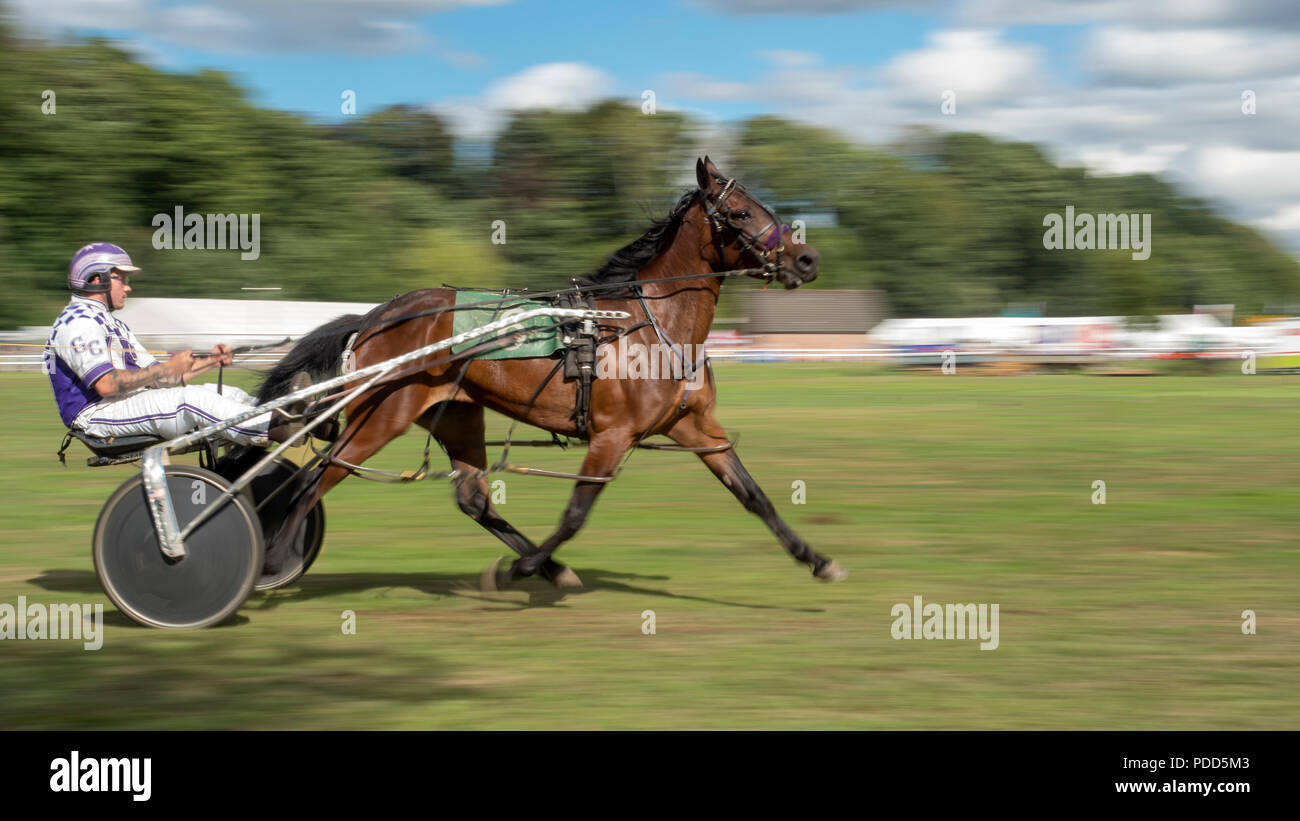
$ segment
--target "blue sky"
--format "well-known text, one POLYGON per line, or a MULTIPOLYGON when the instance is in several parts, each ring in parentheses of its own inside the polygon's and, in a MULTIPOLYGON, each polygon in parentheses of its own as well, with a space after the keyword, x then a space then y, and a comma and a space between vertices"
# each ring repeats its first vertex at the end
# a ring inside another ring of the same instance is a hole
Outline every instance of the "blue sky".
MULTIPOLYGON (((945 4, 916 4, 916 11, 863 3, 840 14, 729 14, 689 0, 649 4, 587 0, 519 0, 490 5, 460 5, 454 0, 424 4, 448 8, 399 18, 426 40, 389 52, 344 47, 326 40, 313 47, 309 37, 277 47, 250 48, 235 37, 214 37, 201 47, 190 44, 204 35, 177 36, 158 27, 117 28, 111 0, 101 0, 103 25, 93 25, 95 0, 55 4, 18 0, 19 10, 47 31, 109 37, 132 49, 153 64, 178 72, 213 67, 235 75, 257 103, 328 120, 340 120, 339 89, 356 90, 360 115, 397 103, 427 104, 482 95, 494 81, 540 64, 578 61, 599 67, 613 79, 611 94, 637 100, 664 75, 676 72, 714 74, 750 84, 761 81, 765 52, 784 50, 817 54, 825 64, 868 71, 881 69, 893 56, 923 46, 927 32, 943 28, 945 4), (60 5, 76 11, 59 20, 60 5)), ((1078 79, 1070 61, 1061 58, 1076 48, 1080 25, 1009 27, 1007 40, 1043 46, 1053 74, 1064 80, 1078 79)), ((722 120, 771 112, 761 100, 713 100, 708 109, 722 120)), ((143 6, 172 11, 206 5, 188 0, 158 0, 143 6)), ((307 0, 297 5, 307 17, 322 2, 307 0)), ((351 4, 364 15, 365 2, 351 4)))
POLYGON ((1124 3, 1119 0, 929 0, 915 3, 866 0, 679 0, 656 2, 503 0, 6 0, 11 14, 25 33, 54 40, 70 33, 108 36, 153 65, 176 72, 211 67, 230 72, 258 104, 295 111, 322 121, 339 120, 342 90, 354 90, 360 115, 399 102, 441 111, 463 137, 488 138, 514 108, 580 107, 610 96, 640 104, 642 90, 653 89, 660 109, 686 111, 715 129, 748 115, 773 114, 835 130, 856 141, 878 143, 896 138, 909 124, 972 131, 1041 144, 1059 161, 1082 164, 1096 173, 1158 173, 1300 250, 1300 4, 1290 0, 1201 0, 1193 4, 1124 3), (951 91, 958 105, 951 115, 940 111, 941 96, 951 91), (1247 93, 1257 106, 1247 114, 1242 105, 1247 93))
MULTIPOLYGON (((890 10, 853 12, 837 16, 729 15, 680 0, 657 6, 596 0, 572 0, 560 4, 538 0, 519 0, 498 5, 460 7, 406 18, 429 42, 397 53, 359 54, 344 50, 290 49, 247 51, 230 42, 218 49, 189 47, 128 29, 76 26, 72 32, 107 36, 135 47, 154 64, 177 71, 217 68, 235 74, 259 104, 296 111, 322 119, 340 120, 339 89, 356 90, 360 115, 394 104, 434 104, 447 99, 480 96, 493 81, 541 64, 579 61, 600 67, 614 79, 613 95, 636 99, 663 74, 674 72, 720 73, 737 80, 756 82, 763 64, 760 53, 777 49, 807 50, 824 56, 828 62, 867 70, 883 65, 893 54, 922 45, 926 32, 941 24, 936 15, 890 10)), ((766 112, 762 102, 719 103, 712 107, 724 119, 766 112)), ((1059 39, 1056 31, 1048 29, 1033 33, 1034 41, 1059 39)), ((193 4, 172 0, 155 4, 162 8, 179 8, 193 4)))

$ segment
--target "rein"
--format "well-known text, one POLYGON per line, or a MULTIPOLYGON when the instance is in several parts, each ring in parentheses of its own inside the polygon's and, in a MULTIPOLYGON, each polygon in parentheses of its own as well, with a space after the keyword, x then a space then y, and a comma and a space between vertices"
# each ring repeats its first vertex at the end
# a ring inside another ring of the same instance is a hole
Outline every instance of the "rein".
MULTIPOLYGON (((234 356, 256 351, 270 349, 282 346, 288 344, 292 341, 290 337, 286 337, 280 341, 256 345, 248 345, 236 347, 230 351, 228 355, 234 356)), ((219 355, 211 352, 192 352, 191 357, 196 359, 209 358, 219 355)))

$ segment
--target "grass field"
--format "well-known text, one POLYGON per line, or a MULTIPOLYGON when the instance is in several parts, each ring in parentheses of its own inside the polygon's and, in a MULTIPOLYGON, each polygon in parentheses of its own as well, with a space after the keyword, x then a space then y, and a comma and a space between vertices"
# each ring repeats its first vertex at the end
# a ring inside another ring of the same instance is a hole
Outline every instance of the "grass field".
MULTIPOLYGON (((739 453, 786 519, 816 549, 850 568, 849 581, 829 586, 813 580, 691 455, 639 452, 601 498, 585 529, 557 555, 582 575, 584 590, 559 598, 541 581, 490 598, 476 592, 477 573, 505 548, 456 509, 446 482, 391 487, 350 479, 327 497, 328 531, 322 557, 298 586, 253 597, 232 622, 203 632, 138 628, 115 612, 99 588, 90 559, 91 530, 102 503, 133 468, 87 469, 79 444, 63 469, 53 457, 62 433, 44 376, 0 373, 6 413, 0 457, 0 602, 105 602, 104 648, 88 653, 75 641, 0 641, 1 728, 1038 728, 1271 729, 1300 727, 1300 641, 1296 410, 1300 377, 1232 376, 1114 379, 1080 376, 995 377, 870 375, 850 365, 720 365, 722 423, 743 433, 739 453), (975 641, 893 640, 891 607, 917 595, 936 603, 999 603, 1000 647, 983 652, 975 641), (1259 633, 1243 636, 1241 612, 1256 611, 1259 633), (357 613, 357 635, 340 632, 343 610, 357 613), (793 481, 806 482, 806 505, 791 504, 793 481), (656 611, 656 635, 641 632, 645 609, 656 611), (1106 505, 1092 504, 1094 480, 1106 483, 1106 505)), ((571 484, 511 475, 501 512, 538 542, 556 524, 571 484)), ((409 434, 371 464, 414 468, 424 441, 409 434)), ((515 453, 517 463, 573 470, 580 456, 539 449, 515 453)))

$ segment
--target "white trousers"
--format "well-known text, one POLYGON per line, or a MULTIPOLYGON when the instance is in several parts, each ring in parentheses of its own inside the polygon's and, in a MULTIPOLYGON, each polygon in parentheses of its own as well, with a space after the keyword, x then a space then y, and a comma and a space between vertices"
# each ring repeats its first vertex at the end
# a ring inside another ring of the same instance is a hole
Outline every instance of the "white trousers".
MULTIPOLYGON (((73 426, 95 437, 153 434, 171 439, 246 411, 255 404, 253 397, 237 387, 225 385, 221 394, 217 394, 215 383, 171 388, 144 389, 120 398, 109 398, 88 406, 74 419, 73 426)), ((226 429, 219 435, 238 444, 267 445, 266 433, 272 414, 266 413, 226 429)))

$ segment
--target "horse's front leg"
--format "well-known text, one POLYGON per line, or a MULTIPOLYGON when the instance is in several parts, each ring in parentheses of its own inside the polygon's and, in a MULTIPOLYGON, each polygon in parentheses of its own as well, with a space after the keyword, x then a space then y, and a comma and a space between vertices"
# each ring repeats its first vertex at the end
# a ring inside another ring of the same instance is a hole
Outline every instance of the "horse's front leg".
MULTIPOLYGON (((557 530, 542 543, 536 552, 516 560, 500 581, 507 583, 534 574, 551 559, 552 554, 561 544, 570 539, 580 530, 606 482, 578 481, 557 530)), ((613 477, 619 463, 633 442, 633 438, 627 431, 604 431, 593 436, 581 468, 581 475, 596 477, 613 477)))
MULTIPOLYGON (((814 576, 824 581, 840 581, 847 577, 848 571, 836 562, 813 551, 779 516, 771 502, 746 469, 733 448, 718 452, 700 453, 700 457, 705 464, 747 509, 763 520, 793 558, 809 566, 814 576)), ((718 446, 727 442, 726 434, 710 414, 696 413, 684 417, 668 434, 677 444, 693 448, 718 446)))

